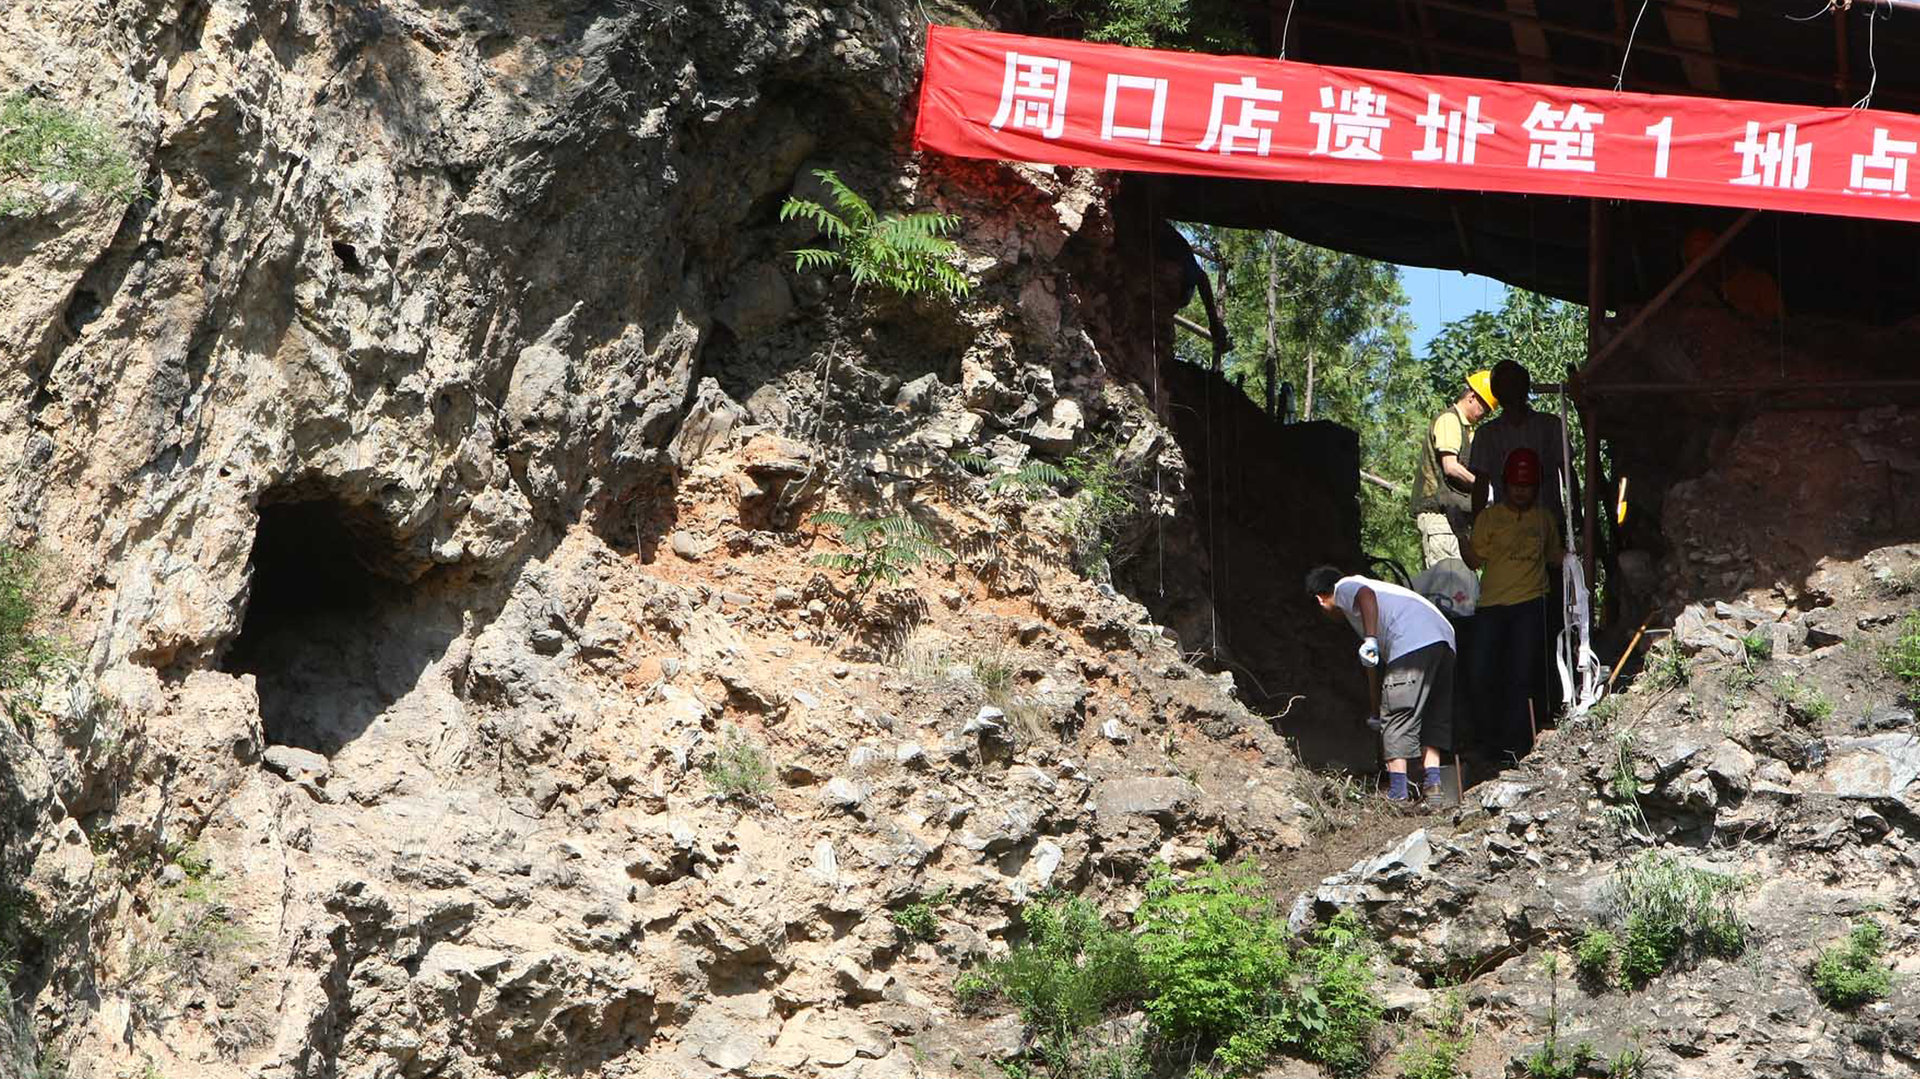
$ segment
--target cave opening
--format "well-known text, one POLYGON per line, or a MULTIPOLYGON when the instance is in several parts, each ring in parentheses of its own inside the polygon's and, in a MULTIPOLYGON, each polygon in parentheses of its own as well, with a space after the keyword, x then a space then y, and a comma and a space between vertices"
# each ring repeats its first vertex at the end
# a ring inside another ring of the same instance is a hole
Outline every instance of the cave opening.
POLYGON ((418 647, 410 587, 398 578, 395 536, 376 514, 333 497, 305 491, 274 491, 263 497, 250 558, 250 580, 241 630, 225 651, 220 667, 224 672, 254 676, 266 741, 333 755, 365 730, 413 681, 449 635, 429 632, 428 648, 418 647))

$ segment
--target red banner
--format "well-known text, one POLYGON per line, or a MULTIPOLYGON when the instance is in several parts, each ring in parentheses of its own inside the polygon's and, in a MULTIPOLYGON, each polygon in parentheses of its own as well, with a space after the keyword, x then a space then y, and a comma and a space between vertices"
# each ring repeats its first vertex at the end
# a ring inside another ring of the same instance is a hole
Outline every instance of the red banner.
POLYGON ((1910 164, 1920 152, 1920 117, 1898 113, 1628 93, 1323 66, 1296 62, 1151 50, 935 26, 930 29, 915 145, 950 155, 1104 168, 1310 182, 1623 198, 1920 221, 1920 206, 1910 197, 1910 164))

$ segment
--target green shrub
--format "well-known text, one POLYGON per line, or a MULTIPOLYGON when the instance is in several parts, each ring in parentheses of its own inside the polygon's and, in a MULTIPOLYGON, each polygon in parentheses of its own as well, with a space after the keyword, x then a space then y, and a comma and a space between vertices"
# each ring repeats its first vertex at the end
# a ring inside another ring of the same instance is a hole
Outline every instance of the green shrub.
POLYGON ((1157 1027, 1169 1037, 1223 1039, 1256 1026, 1262 1020, 1286 1009, 1286 992, 1295 977, 1292 949, 1284 922, 1275 916, 1271 901, 1257 894, 1260 878, 1247 863, 1234 868, 1215 864, 1185 880, 1175 877, 1162 865, 1149 883, 1147 897, 1139 912, 1143 972, 1153 992, 1146 1011, 1157 1027))
POLYGON ((1558 1006, 1558 993, 1560 966, 1557 954, 1548 954, 1540 965, 1550 981, 1548 1032, 1541 1048, 1529 1057, 1524 1068, 1531 1079, 1571 1079, 1594 1057, 1594 1045, 1589 1041, 1582 1041, 1569 1050, 1563 1046, 1560 1036, 1560 1010, 1558 1006))
POLYGON ((1642 675, 1649 687, 1657 691, 1663 691, 1683 687, 1689 682, 1691 673, 1690 663, 1683 651, 1671 638, 1649 649, 1642 675))
POLYGON ((1645 1050, 1639 1044, 1623 1048, 1608 1060, 1607 1079, 1642 1079, 1646 1071, 1647 1063, 1645 1050))
POLYGON ((1371 950, 1354 915, 1342 914, 1296 949, 1272 903, 1258 892, 1262 880, 1250 861, 1231 867, 1214 864, 1182 880, 1161 869, 1150 883, 1138 916, 1142 965, 1149 994, 1145 1008, 1157 1031, 1171 1040, 1191 1039, 1216 1048, 1206 1073, 1225 1076, 1251 1074, 1278 1050, 1290 1049, 1324 1063, 1337 1074, 1355 1074, 1368 1064, 1367 1036, 1381 1015, 1368 964, 1371 950))
POLYGON ((1356 914, 1345 910, 1312 933, 1301 954, 1304 968, 1311 976, 1310 992, 1303 992, 1298 1011, 1308 1032, 1304 1047, 1306 1057, 1324 1063, 1335 1075, 1348 1076, 1364 1073, 1372 1060, 1369 1038, 1384 1010, 1375 990, 1371 962, 1373 949, 1356 914))
POLYGON ((1005 957, 984 966, 972 980, 965 975, 955 989, 964 1002, 977 1002, 996 992, 1012 1002, 1035 1035, 1035 1047, 1042 1063, 1056 1076, 1083 1074, 1086 1058, 1096 1055, 1085 1034, 1114 1004, 1137 997, 1141 989, 1140 963, 1133 938, 1107 925, 1093 904, 1079 897, 1064 897, 1027 905, 1020 914, 1028 938, 1005 957))
POLYGON ((971 661, 970 670, 988 702, 997 706, 1003 706, 1009 697, 1015 672, 1013 663, 1005 654, 996 652, 977 655, 971 661))
POLYGON ((898 928, 912 938, 930 942, 937 937, 939 928, 937 910, 947 902, 947 891, 943 889, 891 913, 891 919, 898 928))
POLYGON ((186 986, 196 986, 214 990, 218 997, 231 997, 249 972, 244 954, 255 939, 242 924, 211 861, 197 844, 169 845, 164 852, 171 863, 181 869, 185 879, 162 889, 154 902, 153 933, 135 943, 129 954, 125 986, 135 988, 136 1007, 149 1011, 172 1004, 186 986))
POLYGON ((1592 705, 1586 715, 1587 723, 1597 731, 1603 731, 1611 727, 1618 719, 1623 708, 1622 698, 1610 694, 1592 705))
POLYGON ((1756 631, 1741 638, 1743 661, 1748 664, 1771 660, 1773 647, 1771 635, 1763 631, 1756 631))
POLYGON ((1891 991, 1892 973, 1884 959, 1886 942, 1884 930, 1873 920, 1864 920, 1855 924, 1845 940, 1822 951, 1812 971, 1812 979, 1816 993, 1823 1002, 1836 1009, 1850 1009, 1872 1001, 1885 999, 1891 991))
POLYGON ((139 177, 129 154, 118 139, 100 124, 52 104, 16 94, 0 102, 0 217, 38 213, 45 208, 45 197, 39 188, 46 183, 76 183, 93 198, 124 204, 139 196, 139 177))
POLYGON ((810 519, 817 526, 830 526, 838 529, 840 542, 852 550, 845 552, 822 552, 813 556, 811 564, 852 574, 855 578, 856 595, 863 595, 881 579, 896 584, 906 572, 927 557, 952 563, 955 554, 936 542, 930 530, 909 514, 869 517, 840 512, 820 512, 810 519))
POLYGON ((1445 997, 1437 1015, 1424 1025, 1413 1041, 1403 1050, 1397 1063, 1399 1079, 1466 1079, 1461 1062, 1472 1043, 1472 1032, 1467 1028, 1464 1002, 1457 991, 1450 991, 1445 997))
POLYGON ((1063 461, 1063 469, 1076 487, 1062 522, 1081 573, 1098 574, 1109 568, 1118 526, 1133 511, 1136 480, 1119 465, 1120 446, 1104 440, 1090 445, 1063 461))
POLYGON ((1582 936, 1575 948, 1576 964, 1581 975, 1590 985, 1599 986, 1609 984, 1612 980, 1620 949, 1619 941, 1612 932, 1597 927, 1591 927, 1582 936))
POLYGON ((1602 795, 1607 804, 1605 816, 1621 834, 1633 834, 1647 830, 1647 822, 1639 800, 1639 781, 1636 770, 1637 752, 1635 737, 1632 733, 1623 731, 1613 739, 1612 756, 1606 775, 1602 795))
POLYGON ((41 617, 38 563, 30 553, 0 544, 0 702, 10 719, 25 732, 37 713, 36 700, 41 680, 63 659, 58 644, 41 632, 38 623, 41 617))
POLYGON ((1882 668, 1890 675, 1906 683, 1909 687, 1920 686, 1920 611, 1907 613, 1899 625, 1896 639, 1883 650, 1881 657, 1882 668))
POLYGON ((764 752, 736 728, 729 725, 723 733, 718 747, 701 766, 701 772, 707 783, 723 800, 732 799, 752 800, 763 796, 771 789, 772 768, 764 752))
POLYGON ((1745 885, 1737 877, 1692 867, 1658 851, 1647 851, 1623 868, 1615 877, 1610 896, 1612 915, 1618 928, 1620 972, 1624 983, 1636 987, 1646 984, 1683 956, 1698 954, 1731 957, 1744 950, 1746 930, 1735 909, 1735 899, 1745 885))
POLYGON ((1569 1050, 1562 1048, 1557 1041, 1550 1041, 1532 1055, 1526 1062, 1526 1074, 1532 1079, 1572 1079, 1593 1059, 1594 1051, 1592 1043, 1583 1041, 1569 1050))
POLYGON ((1787 675, 1778 680, 1774 687, 1781 702, 1791 714, 1805 721, 1816 722, 1827 720, 1833 715, 1834 707, 1830 699, 1816 686, 1803 680, 1797 675, 1787 675))

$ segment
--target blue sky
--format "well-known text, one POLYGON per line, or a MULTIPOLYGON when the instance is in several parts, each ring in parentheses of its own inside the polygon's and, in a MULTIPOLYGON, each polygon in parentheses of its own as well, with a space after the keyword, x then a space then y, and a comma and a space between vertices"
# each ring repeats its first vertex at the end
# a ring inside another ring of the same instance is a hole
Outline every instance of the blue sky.
POLYGON ((1411 315, 1415 328, 1411 339, 1415 356, 1424 354, 1427 343, 1445 323, 1479 310, 1495 309, 1500 306, 1507 286, 1494 279, 1447 270, 1401 266, 1402 285, 1411 302, 1411 315))

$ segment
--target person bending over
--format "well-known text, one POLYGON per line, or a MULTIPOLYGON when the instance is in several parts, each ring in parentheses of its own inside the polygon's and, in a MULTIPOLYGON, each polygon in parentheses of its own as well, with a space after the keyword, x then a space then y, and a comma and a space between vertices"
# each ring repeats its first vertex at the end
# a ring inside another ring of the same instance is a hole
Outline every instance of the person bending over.
POLYGON ((1492 729, 1489 733, 1495 752, 1520 756, 1532 748, 1533 730, 1528 707, 1535 675, 1544 662, 1547 571, 1564 557, 1558 530, 1538 499, 1543 463, 1534 451, 1523 447, 1508 454, 1502 472, 1503 499, 1480 510, 1469 541, 1463 543, 1463 559, 1482 574, 1471 662, 1472 690, 1492 729))
POLYGON ((1409 802, 1408 761, 1419 756, 1423 763, 1422 790, 1429 799, 1441 793, 1440 752, 1452 749, 1452 706, 1456 640, 1453 626, 1428 599, 1398 585, 1358 576, 1343 576, 1335 566, 1321 566, 1308 573, 1305 586, 1331 620, 1344 619, 1363 640, 1358 651, 1359 661, 1370 673, 1371 707, 1369 726, 1382 733, 1389 780, 1389 800, 1403 805, 1409 802))

